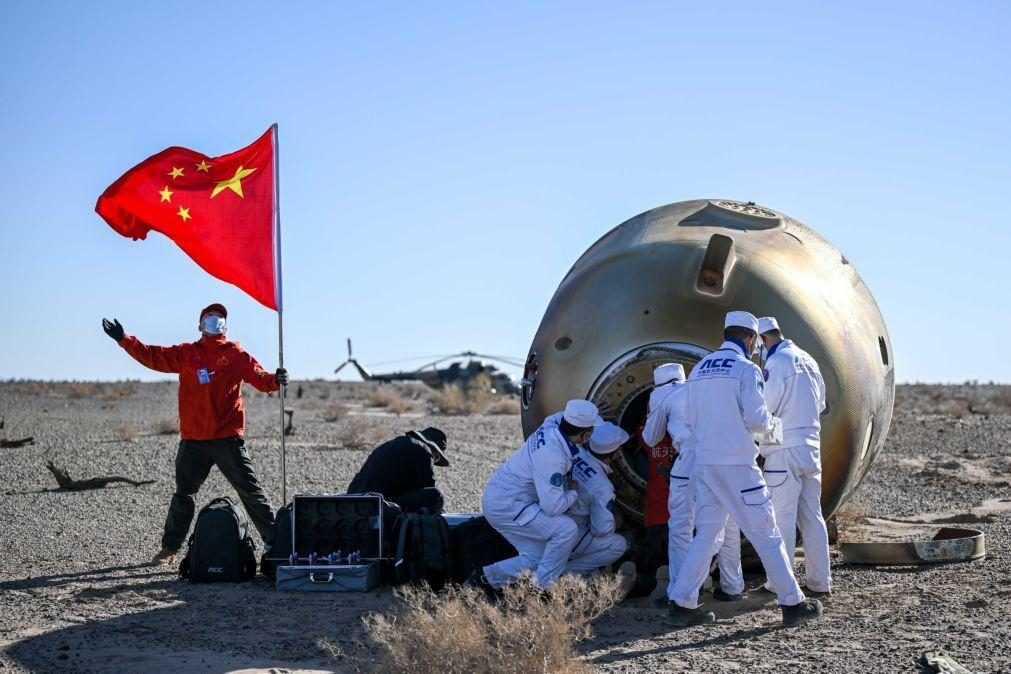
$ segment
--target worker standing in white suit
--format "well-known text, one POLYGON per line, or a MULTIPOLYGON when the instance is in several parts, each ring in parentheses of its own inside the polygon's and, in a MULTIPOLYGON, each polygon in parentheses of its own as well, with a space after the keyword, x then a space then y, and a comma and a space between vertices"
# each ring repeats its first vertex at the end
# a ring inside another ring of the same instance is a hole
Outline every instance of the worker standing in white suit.
POLYGON ((773 441, 781 441, 782 421, 769 414, 763 397, 764 381, 760 370, 750 359, 758 337, 757 319, 748 312, 734 311, 726 314, 723 345, 696 365, 686 383, 686 421, 694 436, 696 495, 696 533, 676 581, 668 594, 670 601, 670 621, 678 627, 715 621, 715 614, 698 608, 699 588, 709 570, 709 563, 719 544, 719 535, 726 525, 729 516, 735 520, 758 554, 776 591, 785 626, 819 617, 823 608, 818 600, 807 600, 797 583, 789 564, 770 501, 771 496, 756 462, 758 451, 752 434, 769 435, 773 441))
POLYGON ((775 317, 764 317, 758 320, 760 337, 767 352, 764 368, 766 402, 771 413, 783 420, 783 438, 781 443, 761 442, 760 451, 765 460, 764 475, 772 494, 771 500, 791 567, 794 561, 797 527, 802 535, 806 572, 806 594, 817 597, 831 596, 831 580, 828 533, 821 506, 820 414, 826 409, 826 388, 816 361, 791 340, 785 339, 775 317))
POLYGON ((562 414, 549 417, 491 477, 482 495, 482 512, 488 522, 516 548, 518 555, 475 571, 467 583, 486 589, 497 589, 531 571, 538 586, 544 589, 554 583, 563 572, 577 539, 577 525, 565 514, 577 499, 576 485, 569 472, 581 445, 589 439, 594 427, 603 423, 596 406, 587 400, 570 400, 562 414))
POLYGON ((619 449, 630 437, 628 433, 616 425, 606 422, 593 430, 587 447, 581 448, 573 463, 572 475, 577 484, 577 499, 567 514, 577 523, 578 537, 564 572, 586 574, 617 561, 628 550, 628 541, 616 531, 616 522, 614 514, 615 490, 609 476, 612 471, 610 465, 616 456, 619 449))
MULTIPOLYGON (((654 448, 668 433, 679 454, 670 468, 670 486, 667 504, 669 514, 668 527, 668 544, 669 592, 674 584, 693 538, 696 508, 692 433, 685 421, 686 390, 683 386, 685 379, 684 369, 680 364, 666 363, 654 369, 654 388, 649 397, 647 420, 642 435, 647 444, 654 448)), ((729 518, 728 525, 720 534, 720 544, 717 558, 720 571, 720 586, 713 591, 713 598, 721 601, 737 601, 743 597, 744 579, 741 565, 739 531, 729 518)))

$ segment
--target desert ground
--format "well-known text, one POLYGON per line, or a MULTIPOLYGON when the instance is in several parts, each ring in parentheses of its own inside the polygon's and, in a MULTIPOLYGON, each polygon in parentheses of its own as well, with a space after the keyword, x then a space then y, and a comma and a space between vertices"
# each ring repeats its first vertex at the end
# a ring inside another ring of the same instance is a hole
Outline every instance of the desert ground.
MULTIPOLYGON (((0 669, 13 672, 230 671, 251 669, 345 671, 357 666, 320 645, 323 640, 339 644, 366 641, 360 618, 368 612, 392 610, 396 600, 385 587, 367 594, 278 594, 266 579, 235 585, 194 585, 178 579, 174 569, 146 564, 159 547, 161 527, 172 490, 176 383, 74 383, 0 382, 1 439, 35 436, 34 444, 0 449, 0 669), (77 479, 113 475, 156 482, 138 487, 122 484, 86 491, 60 490, 45 461, 50 460, 77 479)), ((928 537, 945 522, 961 522, 985 531, 988 555, 980 561, 916 567, 863 567, 844 564, 833 549, 834 594, 821 621, 792 629, 781 628, 774 600, 756 597, 736 604, 716 605, 717 624, 674 631, 646 599, 626 600, 594 624, 595 637, 579 644, 579 653, 595 670, 619 672, 688 671, 915 672, 923 650, 943 648, 974 672, 1011 672, 1011 413, 1010 387, 968 384, 961 386, 902 385, 887 445, 864 483, 838 519, 843 539, 928 537)), ((293 433, 288 438, 288 492, 342 492, 372 444, 402 431, 436 424, 449 434, 452 465, 438 473, 451 512, 477 512, 481 490, 492 471, 522 440, 516 405, 502 404, 495 414, 445 414, 422 386, 394 387, 317 381, 292 384, 293 433)), ((273 503, 281 503, 278 400, 247 389, 248 445, 273 503)), ((233 493, 214 471, 198 497, 198 508, 215 496, 233 493)))

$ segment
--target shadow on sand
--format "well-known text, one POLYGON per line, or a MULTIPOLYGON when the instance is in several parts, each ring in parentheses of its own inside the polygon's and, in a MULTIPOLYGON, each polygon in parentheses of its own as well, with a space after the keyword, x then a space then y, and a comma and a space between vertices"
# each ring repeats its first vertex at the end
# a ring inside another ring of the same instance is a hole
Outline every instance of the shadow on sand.
POLYGON ((393 599, 388 590, 360 594, 278 593, 267 579, 235 584, 194 585, 177 579, 174 573, 136 573, 144 565, 109 568, 3 583, 3 591, 28 593, 60 602, 63 627, 21 631, 19 640, 7 644, 5 658, 29 671, 95 671, 108 672, 175 671, 231 672, 235 670, 281 668, 288 670, 341 671, 341 662, 330 657, 320 645, 321 640, 346 644, 362 637, 361 617, 368 612, 387 610, 393 599), (91 617, 112 615, 104 620, 91 617), (67 620, 80 623, 64 625, 67 620))

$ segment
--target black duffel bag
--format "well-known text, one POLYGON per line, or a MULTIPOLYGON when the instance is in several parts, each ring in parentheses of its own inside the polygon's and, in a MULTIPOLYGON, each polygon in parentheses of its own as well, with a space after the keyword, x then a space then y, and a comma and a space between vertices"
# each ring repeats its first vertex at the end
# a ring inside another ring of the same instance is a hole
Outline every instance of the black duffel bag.
POLYGON ((459 583, 465 582, 474 570, 517 555, 516 549, 497 531, 491 526, 483 516, 478 516, 458 525, 451 529, 453 557, 453 580, 459 583))
POLYGON ((190 537, 187 552, 179 567, 180 576, 193 582, 234 582, 252 579, 256 573, 255 545, 249 531, 249 523, 243 510, 229 497, 218 497, 207 504, 198 514, 193 533, 190 537))
POLYGON ((397 528, 397 544, 394 565, 395 582, 399 584, 408 583, 417 584, 426 583, 437 592, 453 579, 452 543, 448 522, 440 515, 434 515, 411 513, 401 515, 397 528))

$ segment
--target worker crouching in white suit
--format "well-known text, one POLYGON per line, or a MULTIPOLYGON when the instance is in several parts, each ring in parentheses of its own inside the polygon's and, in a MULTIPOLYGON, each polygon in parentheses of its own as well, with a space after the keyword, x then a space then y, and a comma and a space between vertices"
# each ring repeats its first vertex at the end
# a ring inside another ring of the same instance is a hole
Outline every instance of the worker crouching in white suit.
POLYGON ((764 381, 761 372, 750 359, 757 337, 757 320, 748 312, 730 312, 726 316, 723 345, 696 364, 687 382, 686 420, 694 436, 696 495, 696 533, 675 583, 669 593, 671 622, 678 626, 714 622, 715 614, 698 608, 699 588, 709 570, 709 565, 729 516, 735 520, 758 554, 775 589, 782 609, 784 624, 790 625, 819 616, 822 608, 818 600, 806 600, 792 572, 770 502, 770 495, 756 462, 757 454, 753 434, 770 435, 774 441, 781 437, 781 422, 769 414, 763 396, 764 381))
POLYGON ((803 543, 807 586, 804 591, 813 596, 829 596, 831 589, 831 580, 828 533, 821 506, 820 414, 826 409, 826 389, 819 367, 814 359, 790 340, 784 338, 775 317, 759 318, 759 333, 767 353, 764 370, 766 402, 771 413, 783 420, 783 440, 779 443, 761 442, 760 451, 765 458, 764 475, 772 495, 771 501, 784 542, 788 560, 793 565, 796 543, 796 528, 800 529, 803 543))
POLYGON ((570 471, 580 445, 588 440, 594 427, 603 423, 595 405, 585 400, 571 400, 562 414, 549 417, 491 477, 482 495, 482 513, 490 524, 517 549, 519 555, 485 567, 469 579, 469 584, 496 589, 532 571, 537 585, 544 589, 554 583, 563 572, 578 538, 577 524, 566 513, 577 500, 576 483, 571 480, 570 471))
MULTIPOLYGON (((653 448, 668 434, 678 454, 669 474, 668 519, 668 537, 669 593, 673 587, 693 538, 696 508, 694 469, 694 456, 691 430, 685 421, 687 391, 684 387, 685 375, 681 364, 668 363, 658 366, 654 371, 654 388, 649 397, 647 418, 643 431, 643 440, 653 448)), ((720 572, 720 587, 713 592, 714 599, 724 601, 735 601, 742 598, 744 583, 740 552, 740 532, 733 520, 729 518, 727 526, 719 535, 717 559, 720 572)))
POLYGON ((610 423, 606 423, 595 428, 589 440, 589 448, 583 447, 573 462, 572 475, 577 484, 577 499, 567 514, 577 523, 578 537, 564 571, 585 575, 618 560, 628 550, 628 542, 625 537, 617 533, 614 512, 615 494, 614 487, 609 477, 612 471, 610 464, 619 449, 631 437, 622 428, 610 423))

